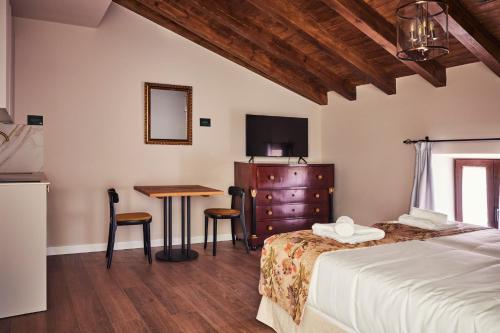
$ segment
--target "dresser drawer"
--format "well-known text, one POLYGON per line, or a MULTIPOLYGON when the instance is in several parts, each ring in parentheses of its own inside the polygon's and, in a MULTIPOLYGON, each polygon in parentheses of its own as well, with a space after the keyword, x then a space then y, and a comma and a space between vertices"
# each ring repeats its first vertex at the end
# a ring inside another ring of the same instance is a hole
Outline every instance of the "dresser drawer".
POLYGON ((265 235, 261 238, 264 239, 273 234, 282 233, 300 230, 305 230, 310 229, 314 223, 328 223, 328 219, 315 218, 317 219, 300 219, 278 220, 272 220, 258 221, 257 226, 257 232, 259 235, 261 234, 265 235))
POLYGON ((324 189, 294 189, 272 190, 273 189, 265 190, 266 189, 257 191, 256 202, 257 205, 269 205, 287 203, 320 203, 328 201, 329 196, 328 194, 328 190, 324 189))
POLYGON ((267 206, 256 206, 256 216, 257 220, 264 219, 294 218, 302 217, 311 218, 315 217, 320 218, 327 218, 329 213, 328 210, 328 203, 321 203, 317 204, 287 204, 267 206))
POLYGON ((295 186, 292 182, 293 179, 290 179, 289 172, 287 168, 279 167, 258 167, 257 172, 257 187, 270 189, 277 188, 283 188, 295 186))
POLYGON ((312 166, 305 169, 307 169, 304 173, 304 175, 297 179, 297 186, 306 186, 312 188, 328 188, 333 186, 333 171, 331 167, 325 166, 312 166))
POLYGON ((296 166, 284 168, 282 167, 273 167, 267 166, 257 168, 257 189, 274 189, 296 187, 321 188, 326 189, 329 187, 333 186, 333 169, 328 166, 296 166))

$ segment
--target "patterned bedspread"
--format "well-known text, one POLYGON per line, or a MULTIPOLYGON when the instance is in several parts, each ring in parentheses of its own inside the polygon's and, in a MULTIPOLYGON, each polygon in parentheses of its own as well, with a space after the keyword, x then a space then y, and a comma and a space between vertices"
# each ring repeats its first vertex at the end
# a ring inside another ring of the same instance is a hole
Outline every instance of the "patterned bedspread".
POLYGON ((460 227, 441 231, 431 231, 396 223, 379 223, 372 226, 385 231, 386 235, 384 239, 356 244, 343 244, 334 240, 314 235, 311 230, 304 230, 274 235, 265 240, 261 258, 261 270, 259 288, 260 294, 270 298, 284 309, 293 319, 296 324, 300 323, 308 294, 310 280, 315 261, 321 253, 333 251, 363 248, 412 240, 424 240, 436 237, 448 236, 485 229, 486 228, 467 225, 460 225, 460 227))

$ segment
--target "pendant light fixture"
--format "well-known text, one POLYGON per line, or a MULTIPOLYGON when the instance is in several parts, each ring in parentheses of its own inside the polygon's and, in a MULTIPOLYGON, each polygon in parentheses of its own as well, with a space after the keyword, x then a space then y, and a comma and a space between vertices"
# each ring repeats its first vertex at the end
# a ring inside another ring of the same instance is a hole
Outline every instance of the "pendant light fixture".
POLYGON ((448 18, 448 5, 446 0, 401 0, 396 11, 397 21, 397 57, 403 60, 414 61, 424 61, 436 58, 449 53, 448 18))

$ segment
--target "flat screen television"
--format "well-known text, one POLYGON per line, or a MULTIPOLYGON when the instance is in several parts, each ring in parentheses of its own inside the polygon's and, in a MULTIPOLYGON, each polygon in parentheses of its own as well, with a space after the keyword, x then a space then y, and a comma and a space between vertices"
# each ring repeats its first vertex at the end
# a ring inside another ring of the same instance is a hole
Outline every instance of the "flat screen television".
POLYGON ((258 156, 289 157, 308 157, 308 118, 283 117, 254 115, 246 115, 246 155, 251 157, 258 156))

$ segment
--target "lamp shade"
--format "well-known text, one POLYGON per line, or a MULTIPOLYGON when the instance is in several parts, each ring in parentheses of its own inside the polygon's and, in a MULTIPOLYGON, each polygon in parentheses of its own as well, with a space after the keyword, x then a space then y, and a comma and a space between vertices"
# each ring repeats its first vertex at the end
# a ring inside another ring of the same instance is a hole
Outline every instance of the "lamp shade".
POLYGON ((430 60, 449 53, 448 16, 448 5, 446 1, 442 0, 401 0, 396 11, 397 21, 397 57, 403 60, 416 61, 421 61, 430 60))
POLYGON ((0 123, 6 123, 10 124, 14 122, 13 121, 9 114, 5 108, 0 108, 0 123))

